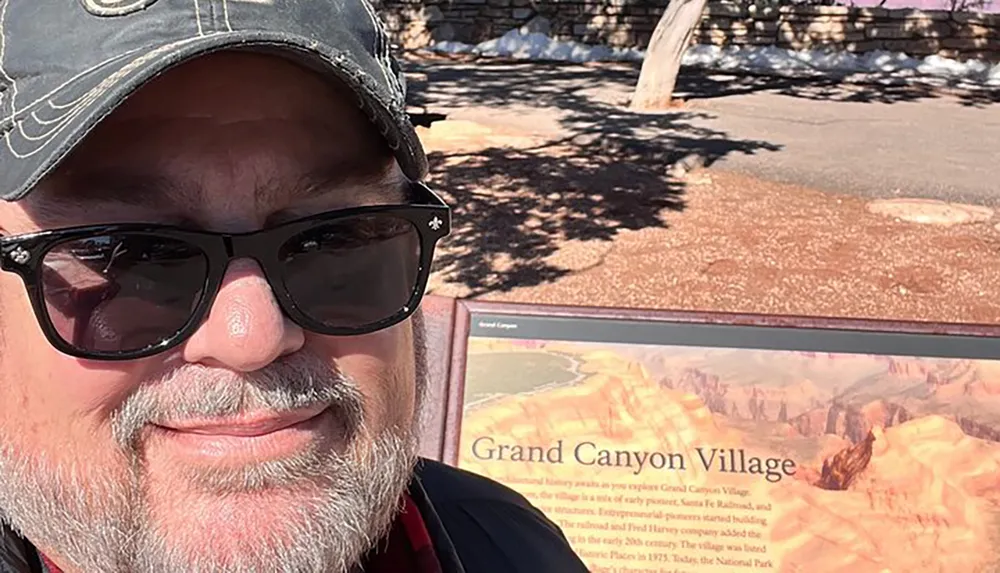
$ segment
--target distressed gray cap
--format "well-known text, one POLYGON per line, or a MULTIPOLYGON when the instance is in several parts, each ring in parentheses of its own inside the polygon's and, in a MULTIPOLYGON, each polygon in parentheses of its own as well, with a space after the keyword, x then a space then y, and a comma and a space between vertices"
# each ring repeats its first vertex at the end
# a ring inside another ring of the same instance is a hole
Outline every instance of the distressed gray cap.
POLYGON ((344 83, 358 95, 358 103, 385 138, 408 178, 420 181, 427 173, 427 159, 405 109, 405 82, 381 20, 366 0, 0 0, 0 182, 0 198, 8 201, 23 198, 39 180, 55 168, 96 125, 142 85, 175 65, 208 53, 235 48, 261 49, 283 55, 344 83))

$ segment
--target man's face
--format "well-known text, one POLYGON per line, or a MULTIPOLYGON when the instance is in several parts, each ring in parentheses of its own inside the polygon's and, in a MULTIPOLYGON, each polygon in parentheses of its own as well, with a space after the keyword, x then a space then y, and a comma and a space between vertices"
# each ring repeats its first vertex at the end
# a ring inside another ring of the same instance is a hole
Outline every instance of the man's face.
MULTIPOLYGON (((149 358, 119 362, 76 359, 56 351, 45 340, 18 276, 0 272, 0 512, 45 554, 68 571, 338 571, 346 569, 384 532, 406 483, 415 456, 414 422, 420 394, 411 321, 363 336, 333 337, 306 332, 284 317, 257 263, 245 259, 232 262, 206 321, 183 345, 149 358)), ((174 69, 140 91, 100 125, 65 163, 21 203, 0 205, 0 229, 8 236, 44 229, 119 222, 165 223, 229 233, 252 231, 308 215, 361 204, 404 202, 404 179, 374 129, 349 96, 298 66, 268 56, 230 53, 208 56, 174 69)))

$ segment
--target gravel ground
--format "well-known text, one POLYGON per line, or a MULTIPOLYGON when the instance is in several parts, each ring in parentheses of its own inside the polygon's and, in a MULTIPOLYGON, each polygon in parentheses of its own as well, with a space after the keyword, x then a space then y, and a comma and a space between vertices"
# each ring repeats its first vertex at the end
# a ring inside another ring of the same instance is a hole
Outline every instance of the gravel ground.
POLYGON ((661 172, 629 203, 629 180, 614 181, 614 165, 629 158, 582 154, 575 143, 546 145, 533 135, 471 122, 441 123, 420 132, 435 165, 432 180, 455 207, 455 231, 441 248, 431 286, 432 294, 513 302, 846 317, 995 324, 1000 322, 1000 236, 991 219, 951 226, 910 222, 870 212, 864 199, 771 182, 717 170, 696 170, 679 178, 661 172), (565 166, 556 174, 546 171, 545 165, 565 166), (594 193, 611 188, 617 195, 594 193))

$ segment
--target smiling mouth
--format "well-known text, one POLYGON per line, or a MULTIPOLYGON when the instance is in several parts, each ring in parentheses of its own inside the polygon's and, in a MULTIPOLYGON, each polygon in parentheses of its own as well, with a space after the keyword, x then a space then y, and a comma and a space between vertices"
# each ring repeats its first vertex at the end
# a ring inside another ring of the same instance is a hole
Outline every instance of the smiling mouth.
POLYGON ((344 437, 337 419, 329 406, 284 412, 254 412, 233 417, 193 419, 154 425, 152 430, 161 437, 160 444, 172 463, 224 465, 251 465, 273 459, 287 458, 318 447, 323 442, 342 442, 344 437))
POLYGON ((327 411, 326 407, 277 413, 271 412, 249 413, 231 417, 207 419, 191 419, 178 422, 173 422, 156 425, 162 429, 173 432, 207 436, 258 437, 288 429, 305 423, 319 416, 327 411))

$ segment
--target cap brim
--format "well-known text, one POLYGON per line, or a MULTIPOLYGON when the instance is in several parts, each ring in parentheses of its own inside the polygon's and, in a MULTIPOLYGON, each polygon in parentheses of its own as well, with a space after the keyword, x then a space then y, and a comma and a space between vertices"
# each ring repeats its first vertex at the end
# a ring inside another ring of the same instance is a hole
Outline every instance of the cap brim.
POLYGON ((0 176, 5 183, 0 191, 0 198, 9 201, 21 199, 43 178, 59 165, 99 123, 125 101, 127 97, 148 82, 173 67, 206 54, 231 49, 259 49, 284 56, 340 81, 359 96, 358 103, 386 139, 405 175, 412 180, 421 180, 427 173, 427 160, 419 139, 402 106, 397 103, 366 74, 365 69, 381 69, 353 60, 352 53, 372 57, 349 35, 319 43, 312 39, 276 33, 243 31, 203 36, 164 45, 149 51, 127 54, 91 69, 39 100, 21 108, 21 112, 2 128, 4 144, 0 146, 0 176))

